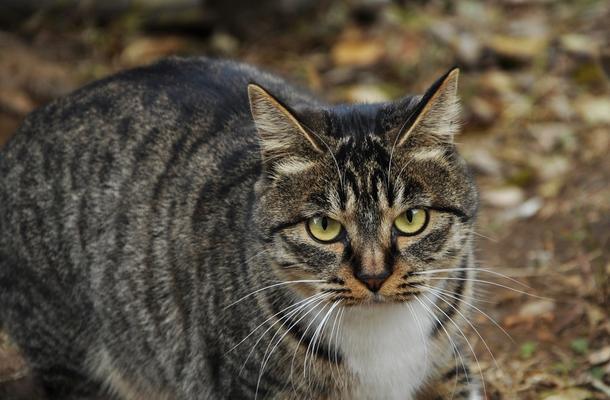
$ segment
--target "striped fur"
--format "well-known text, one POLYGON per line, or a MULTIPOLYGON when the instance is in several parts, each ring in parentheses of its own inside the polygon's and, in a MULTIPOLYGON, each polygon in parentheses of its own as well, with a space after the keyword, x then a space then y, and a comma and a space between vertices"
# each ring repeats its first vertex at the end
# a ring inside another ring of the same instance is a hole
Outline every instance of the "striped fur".
POLYGON ((475 377, 468 373, 468 350, 461 335, 468 309, 464 302, 472 292, 473 266, 472 229, 478 202, 473 180, 451 141, 458 125, 456 69, 439 79, 424 96, 409 96, 392 103, 329 106, 274 76, 245 65, 224 61, 174 58, 98 81, 31 114, 0 155, 0 319, 23 351, 50 398, 164 399, 472 399, 479 391, 475 377), (338 219, 346 228, 340 240, 326 245, 310 238, 304 221, 319 214, 338 219), (393 226, 393 219, 410 207, 425 207, 431 216, 425 230, 417 236, 399 236, 393 226), (387 272, 390 276, 375 295, 354 276, 361 273, 387 272))

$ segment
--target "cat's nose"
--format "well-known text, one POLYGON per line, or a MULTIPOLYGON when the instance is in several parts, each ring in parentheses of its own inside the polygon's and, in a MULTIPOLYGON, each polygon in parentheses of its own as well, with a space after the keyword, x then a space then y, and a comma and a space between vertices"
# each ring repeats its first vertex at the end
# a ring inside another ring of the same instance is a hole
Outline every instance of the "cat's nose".
POLYGON ((384 283, 390 275, 390 271, 384 271, 381 273, 372 275, 360 272, 356 274, 356 278, 366 285, 369 290, 375 293, 379 291, 384 283))

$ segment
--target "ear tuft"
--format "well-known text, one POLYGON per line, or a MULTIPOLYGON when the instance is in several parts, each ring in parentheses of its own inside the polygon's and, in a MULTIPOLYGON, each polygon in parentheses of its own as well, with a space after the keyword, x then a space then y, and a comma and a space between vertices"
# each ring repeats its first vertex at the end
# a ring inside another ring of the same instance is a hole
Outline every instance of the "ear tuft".
POLYGON ((459 68, 453 68, 435 82, 426 92, 417 105, 414 111, 409 118, 413 121, 407 121, 407 128, 398 139, 397 145, 401 146, 410 141, 429 144, 452 143, 455 135, 459 132, 461 125, 461 111, 458 94, 458 88, 459 68))

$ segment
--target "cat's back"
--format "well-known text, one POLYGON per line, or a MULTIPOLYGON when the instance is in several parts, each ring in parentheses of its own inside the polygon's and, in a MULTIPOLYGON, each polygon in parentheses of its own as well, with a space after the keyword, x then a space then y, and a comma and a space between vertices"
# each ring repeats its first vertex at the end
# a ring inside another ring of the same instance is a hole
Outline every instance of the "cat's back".
MULTIPOLYGON (((133 141, 145 144, 162 136, 176 139, 187 129, 192 137, 213 136, 226 126, 239 121, 243 128, 251 128, 246 86, 251 82, 261 83, 287 100, 297 102, 309 101, 308 97, 293 89, 281 79, 250 66, 230 61, 204 58, 182 58, 174 57, 149 66, 126 71, 92 83, 31 113, 4 149, 0 150, 0 167, 3 173, 0 177, 7 178, 14 166, 23 166, 41 161, 47 164, 39 166, 47 172, 53 172, 53 161, 63 161, 67 153, 74 152, 77 156, 88 152, 107 153, 111 150, 102 146, 118 146, 125 157, 137 157, 144 154, 130 154, 126 150, 133 141)), ((243 129, 252 137, 254 133, 254 129, 243 129)))
POLYGON ((92 235, 91 226, 103 227, 127 197, 131 204, 159 201, 172 196, 177 202, 176 191, 186 191, 203 178, 213 182, 221 173, 228 177, 257 162, 255 129, 250 117, 246 86, 251 82, 260 83, 292 103, 310 102, 309 98, 292 88, 279 78, 250 66, 229 61, 203 58, 171 58, 149 66, 127 71, 93 83, 32 113, 0 153, 0 235, 14 238, 17 227, 21 227, 23 243, 45 241, 58 246, 52 254, 62 253, 60 242, 68 240, 58 233, 61 227, 81 236, 92 235), (43 232, 58 239, 34 237, 34 232, 43 232), (173 193, 163 193, 169 184, 173 193))

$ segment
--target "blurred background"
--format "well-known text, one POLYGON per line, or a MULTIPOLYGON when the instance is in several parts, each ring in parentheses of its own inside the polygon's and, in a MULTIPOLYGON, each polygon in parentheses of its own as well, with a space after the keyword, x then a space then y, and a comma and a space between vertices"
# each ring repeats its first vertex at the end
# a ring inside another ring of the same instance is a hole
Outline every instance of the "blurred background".
MULTIPOLYGON (((529 288, 488 273, 479 277, 494 284, 481 284, 479 310, 473 310, 472 322, 493 353, 493 358, 476 332, 469 332, 480 362, 476 372, 484 375, 489 399, 530 399, 577 400, 610 398, 610 44, 610 0, 391 1, 387 0, 316 1, 310 0, 116 0, 94 1, 58 0, 0 0, 0 146, 5 143, 29 111, 90 81, 170 55, 205 55, 232 58, 263 66, 307 87, 333 102, 383 101, 422 91, 452 65, 462 66, 461 92, 465 113, 465 129, 456 142, 475 172, 482 192, 482 208, 477 230, 480 265, 519 280, 529 288), (497 286, 503 285, 549 299, 541 299, 497 286)), ((10 390, 28 392, 27 371, 17 351, 0 331, 0 398, 6 399, 10 390)))

